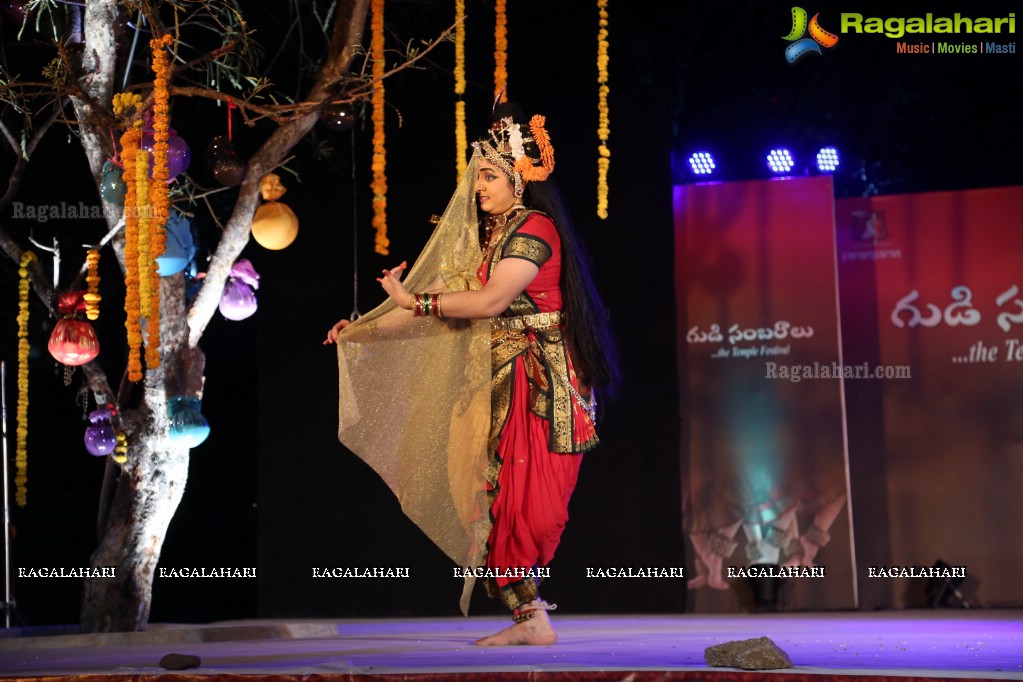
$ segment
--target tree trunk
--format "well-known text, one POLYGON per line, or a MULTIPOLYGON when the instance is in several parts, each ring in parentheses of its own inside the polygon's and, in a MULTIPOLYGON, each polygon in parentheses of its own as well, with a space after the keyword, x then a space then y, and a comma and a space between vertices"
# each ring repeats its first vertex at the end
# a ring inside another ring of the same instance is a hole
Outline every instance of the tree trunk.
POLYGON ((122 423, 129 440, 129 459, 122 467, 103 536, 91 559, 92 567, 115 567, 115 577, 86 578, 80 616, 80 629, 85 632, 137 631, 144 629, 148 621, 151 602, 152 585, 166 532, 182 498, 187 480, 189 460, 189 448, 172 446, 168 438, 167 398, 178 395, 201 396, 205 363, 202 352, 188 347, 183 275, 161 278, 161 366, 146 372, 143 403, 138 409, 122 415, 122 423))
POLYGON ((134 449, 128 463, 123 468, 103 540, 92 556, 91 564, 95 567, 115 567, 115 578, 86 578, 81 608, 80 627, 83 632, 137 631, 144 629, 148 621, 151 602, 152 585, 166 531, 183 495, 188 468, 188 448, 155 450, 152 445, 162 440, 150 419, 139 436, 147 444, 134 449))

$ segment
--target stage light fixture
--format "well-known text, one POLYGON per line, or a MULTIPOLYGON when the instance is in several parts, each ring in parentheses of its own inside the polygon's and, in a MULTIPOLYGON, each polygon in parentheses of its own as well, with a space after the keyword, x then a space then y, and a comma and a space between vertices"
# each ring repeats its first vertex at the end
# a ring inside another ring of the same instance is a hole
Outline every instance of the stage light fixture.
POLYGON ((707 152, 695 152, 689 157, 688 161, 693 173, 697 175, 709 175, 715 170, 716 166, 712 155, 707 152))
POLYGON ((839 157, 837 149, 833 147, 822 147, 817 154, 817 165, 819 172, 826 173, 834 172, 839 165, 839 157))
POLYGON ((780 148, 778 149, 772 149, 769 153, 767 159, 768 166, 773 173, 786 173, 790 171, 795 164, 788 149, 780 148))

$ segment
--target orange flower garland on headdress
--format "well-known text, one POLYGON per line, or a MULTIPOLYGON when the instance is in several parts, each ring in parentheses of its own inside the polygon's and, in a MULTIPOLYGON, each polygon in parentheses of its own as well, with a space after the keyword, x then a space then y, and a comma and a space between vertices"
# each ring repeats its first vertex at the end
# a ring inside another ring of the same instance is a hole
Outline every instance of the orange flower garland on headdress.
POLYGON ((375 243, 375 252, 381 255, 388 255, 389 242, 386 232, 386 196, 387 192, 385 138, 385 96, 383 79, 385 71, 384 48, 384 23, 383 16, 384 0, 373 0, 371 23, 371 52, 374 87, 372 99, 372 120, 374 125, 372 166, 373 176, 372 184, 373 198, 372 202, 374 213, 372 224, 376 230, 375 243))
POLYGON ((37 260, 33 251, 24 251, 20 261, 19 273, 20 277, 19 286, 18 343, 18 385, 19 393, 17 407, 16 452, 16 474, 15 478, 16 490, 16 503, 20 508, 27 505, 27 449, 29 390, 29 359, 30 345, 28 339, 29 305, 29 296, 31 285, 29 266, 37 260))
POLYGON ((610 162, 610 151, 607 145, 610 125, 608 99, 609 92, 608 79, 608 65, 609 61, 608 46, 608 0, 597 0, 599 15, 598 48, 597 60, 598 76, 598 138, 600 142, 598 149, 598 185, 597 216, 605 220, 608 216, 608 184, 607 179, 610 162))
POLYGON ((540 165, 534 165, 534 161, 528 154, 524 154, 515 160, 514 170, 519 172, 524 180, 528 182, 541 182, 546 180, 553 171, 554 167, 554 152, 549 135, 545 128, 545 117, 541 115, 534 115, 531 119, 529 125, 530 132, 539 152, 539 159, 540 165))

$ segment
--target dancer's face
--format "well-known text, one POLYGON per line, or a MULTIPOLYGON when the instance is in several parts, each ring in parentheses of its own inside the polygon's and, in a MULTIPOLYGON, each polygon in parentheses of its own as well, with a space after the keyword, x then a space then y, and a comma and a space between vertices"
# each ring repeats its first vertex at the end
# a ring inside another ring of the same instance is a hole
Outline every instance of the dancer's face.
POLYGON ((502 172, 489 163, 485 163, 479 167, 478 177, 475 189, 479 198, 480 208, 485 212, 492 215, 500 215, 509 211, 516 203, 513 184, 502 172))

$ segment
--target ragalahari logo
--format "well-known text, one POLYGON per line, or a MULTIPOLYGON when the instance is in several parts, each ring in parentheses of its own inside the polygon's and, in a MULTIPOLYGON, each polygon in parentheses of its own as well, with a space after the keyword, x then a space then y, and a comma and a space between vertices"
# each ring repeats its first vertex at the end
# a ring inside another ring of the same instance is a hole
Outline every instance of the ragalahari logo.
POLYGON ((834 47, 838 41, 838 36, 822 28, 818 21, 819 14, 816 14, 807 22, 807 13, 802 7, 792 7, 792 30, 783 39, 792 42, 785 48, 785 55, 788 62, 794 64, 805 56, 814 53, 821 55, 821 47, 828 48, 834 47), (808 31, 810 37, 804 37, 808 31))

